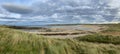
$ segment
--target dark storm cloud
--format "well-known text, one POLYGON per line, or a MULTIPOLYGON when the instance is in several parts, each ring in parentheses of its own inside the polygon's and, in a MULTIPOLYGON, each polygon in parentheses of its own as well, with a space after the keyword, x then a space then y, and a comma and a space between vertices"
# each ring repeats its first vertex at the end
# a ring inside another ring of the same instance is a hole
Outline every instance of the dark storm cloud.
POLYGON ((2 7, 8 11, 11 12, 21 14, 28 14, 32 12, 33 10, 31 8, 24 6, 12 4, 3 4, 2 7))

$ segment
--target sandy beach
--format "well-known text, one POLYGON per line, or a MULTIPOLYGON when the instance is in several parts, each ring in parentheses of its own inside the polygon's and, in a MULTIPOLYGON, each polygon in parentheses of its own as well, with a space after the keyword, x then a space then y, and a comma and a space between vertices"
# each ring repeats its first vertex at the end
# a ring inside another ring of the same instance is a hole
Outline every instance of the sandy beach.
POLYGON ((30 29, 25 28, 24 30, 24 28, 20 29, 17 29, 28 33, 31 33, 39 35, 46 35, 44 37, 54 38, 58 38, 62 39, 67 38, 73 38, 81 36, 84 36, 90 34, 96 33, 101 31, 105 29, 106 27, 105 26, 97 25, 68 25, 70 26, 66 25, 60 25, 62 26, 55 25, 57 26, 46 26, 41 28, 33 29, 32 28, 30 29))

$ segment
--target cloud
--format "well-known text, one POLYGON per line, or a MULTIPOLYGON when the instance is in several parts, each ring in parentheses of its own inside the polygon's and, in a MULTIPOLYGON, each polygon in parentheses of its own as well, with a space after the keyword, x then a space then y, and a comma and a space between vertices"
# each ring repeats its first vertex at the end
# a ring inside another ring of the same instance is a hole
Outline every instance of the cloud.
POLYGON ((32 12, 32 9, 28 7, 19 5, 14 4, 10 4, 6 3, 8 4, 3 4, 2 7, 8 11, 14 13, 24 14, 28 14, 32 12))
MULTIPOLYGON (((33 17, 38 16, 42 16, 42 18, 43 18, 47 19, 45 21, 49 20, 47 21, 51 22, 50 21, 57 21, 61 23, 71 23, 69 22, 74 23, 95 23, 99 22, 97 23, 108 22, 112 22, 112 19, 113 21, 116 17, 116 14, 118 17, 119 8, 112 8, 110 7, 115 7, 115 5, 113 3, 117 2, 118 5, 118 3, 119 2, 115 1, 112 3, 110 2, 114 0, 43 0, 45 1, 40 0, 38 1, 33 3, 31 7, 33 7, 35 11, 30 15, 27 15, 33 17), (76 17, 77 15, 77 19, 76 17)), ((120 16, 119 18, 116 20, 120 19, 120 16)), ((41 17, 37 17, 40 18, 41 18, 41 17)), ((54 23, 56 22, 52 22, 54 23)))
MULTIPOLYGON (((24 21, 20 22, 16 22, 13 24, 22 24, 20 25, 27 23, 37 25, 35 24, 40 24, 44 23, 42 24, 57 23, 101 23, 116 22, 114 21, 120 22, 120 7, 118 6, 120 6, 119 2, 120 4, 119 0, 30 0, 29 3, 30 4, 25 4, 24 0, 23 1, 26 6, 21 5, 24 3, 20 2, 17 0, 17 3, 21 4, 20 5, 16 5, 16 3, 14 4, 9 3, 9 4, 7 3, 6 5, 6 3, 2 5, 3 8, 10 12, 9 15, 9 17, 15 17, 20 20, 26 20, 23 22, 24 21), (30 7, 25 7, 28 6, 30 7), (17 12, 17 17, 16 15, 17 12)), ((0 16, 4 17, 3 13, 2 15, 1 13, 0 16)), ((29 0, 25 0, 27 1, 29 0)))
POLYGON ((110 0, 108 4, 110 6, 112 7, 110 8, 120 8, 120 1, 118 0, 110 0))

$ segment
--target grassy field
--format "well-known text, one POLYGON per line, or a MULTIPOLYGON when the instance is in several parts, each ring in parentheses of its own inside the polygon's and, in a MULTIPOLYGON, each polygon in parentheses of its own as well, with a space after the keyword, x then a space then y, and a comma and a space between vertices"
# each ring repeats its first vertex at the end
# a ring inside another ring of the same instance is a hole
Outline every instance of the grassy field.
POLYGON ((88 35, 80 37, 74 38, 80 41, 84 41, 97 43, 112 44, 119 45, 120 43, 120 36, 105 35, 95 34, 93 35, 88 35))
POLYGON ((73 39, 58 39, 48 38, 44 38, 44 37, 33 34, 26 33, 19 31, 9 28, 7 28, 4 26, 0 26, 0 54, 120 54, 120 36, 115 36, 101 35, 97 34, 93 35, 89 35, 81 37, 80 37, 73 39))
POLYGON ((102 31, 105 32, 120 32, 120 24, 108 24, 103 26, 107 26, 108 27, 107 30, 102 31))
POLYGON ((106 26, 108 28, 105 30, 101 31, 101 33, 107 35, 120 36, 120 24, 105 24, 107 25, 103 25, 101 26, 106 26))

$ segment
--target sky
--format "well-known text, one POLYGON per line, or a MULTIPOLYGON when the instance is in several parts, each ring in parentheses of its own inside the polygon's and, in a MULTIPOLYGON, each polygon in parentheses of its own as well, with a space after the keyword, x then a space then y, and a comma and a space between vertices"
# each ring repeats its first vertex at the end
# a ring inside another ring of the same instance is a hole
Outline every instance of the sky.
POLYGON ((120 1, 118 0, 0 0, 0 24, 3 25, 38 25, 55 24, 71 24, 76 23, 87 24, 91 23, 89 24, 94 24, 111 23, 120 23, 120 1))

